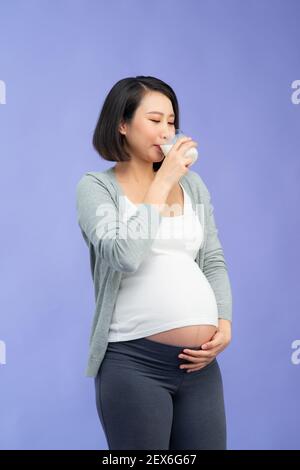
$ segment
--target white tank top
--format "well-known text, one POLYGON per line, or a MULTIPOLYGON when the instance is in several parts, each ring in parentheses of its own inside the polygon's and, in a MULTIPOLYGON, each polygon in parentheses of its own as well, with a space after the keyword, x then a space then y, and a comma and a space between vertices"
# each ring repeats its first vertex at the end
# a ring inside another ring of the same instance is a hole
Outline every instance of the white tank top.
MULTIPOLYGON (((132 340, 175 328, 191 325, 205 324, 218 326, 218 313, 215 295, 207 279, 198 265, 195 261, 196 255, 203 241, 203 231, 199 218, 194 212, 190 198, 180 182, 184 195, 184 210, 183 215, 170 217, 163 217, 153 242, 147 256, 134 273, 122 273, 122 278, 109 329, 108 342, 114 342, 132 340)), ((128 198, 123 196, 126 203, 125 208, 121 212, 123 222, 138 209, 128 198)))

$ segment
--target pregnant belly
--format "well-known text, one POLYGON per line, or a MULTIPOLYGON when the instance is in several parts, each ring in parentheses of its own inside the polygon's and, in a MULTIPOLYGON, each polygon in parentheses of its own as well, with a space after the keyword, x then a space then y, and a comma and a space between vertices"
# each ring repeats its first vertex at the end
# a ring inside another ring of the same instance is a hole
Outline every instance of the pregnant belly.
POLYGON ((176 346, 185 347, 199 347, 203 344, 211 339, 217 329, 217 327, 213 325, 193 325, 189 326, 176 328, 155 334, 146 338, 154 341, 176 346))

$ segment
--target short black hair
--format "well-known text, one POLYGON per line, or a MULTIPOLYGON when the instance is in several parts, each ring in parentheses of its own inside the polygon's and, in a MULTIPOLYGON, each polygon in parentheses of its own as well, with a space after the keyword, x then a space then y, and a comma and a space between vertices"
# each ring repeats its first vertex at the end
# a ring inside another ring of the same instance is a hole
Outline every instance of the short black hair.
MULTIPOLYGON (((174 124, 175 129, 179 129, 179 110, 177 97, 171 86, 159 79, 151 76, 135 76, 121 79, 113 86, 106 97, 99 116, 94 132, 92 142, 95 149, 103 159, 116 162, 129 161, 131 158, 124 148, 124 137, 119 131, 120 122, 130 123, 134 116, 134 114, 144 96, 151 91, 156 91, 162 93, 171 100, 175 116, 174 124)), ((160 167, 163 161, 153 163, 153 168, 156 172, 160 167)))

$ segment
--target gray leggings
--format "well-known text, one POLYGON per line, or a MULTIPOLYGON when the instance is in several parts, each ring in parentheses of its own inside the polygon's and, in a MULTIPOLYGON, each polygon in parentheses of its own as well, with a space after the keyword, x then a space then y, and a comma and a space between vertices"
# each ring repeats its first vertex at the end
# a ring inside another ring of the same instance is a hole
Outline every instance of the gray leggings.
POLYGON ((226 449, 226 420, 221 372, 216 358, 207 365, 198 371, 187 373, 185 369, 179 369, 179 365, 188 363, 187 359, 177 358, 184 348, 193 349, 201 349, 195 348, 169 345, 144 338, 134 340, 108 343, 107 349, 95 380, 96 402, 99 417, 110 450, 133 450, 137 449, 148 450, 156 449, 175 450, 189 449, 193 450, 226 449))

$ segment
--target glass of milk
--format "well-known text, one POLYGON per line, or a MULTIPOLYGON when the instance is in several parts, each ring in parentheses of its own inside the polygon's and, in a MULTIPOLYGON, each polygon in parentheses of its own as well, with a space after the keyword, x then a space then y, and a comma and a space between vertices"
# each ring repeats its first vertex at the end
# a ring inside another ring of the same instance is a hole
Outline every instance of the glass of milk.
MULTIPOLYGON (((160 147, 164 155, 167 156, 172 147, 176 142, 179 138, 187 136, 179 129, 175 129, 175 135, 168 139, 164 144, 160 145, 160 147)), ((195 147, 188 149, 186 153, 185 152, 184 157, 188 157, 193 159, 191 165, 195 163, 198 157, 198 153, 197 149, 195 147)))

